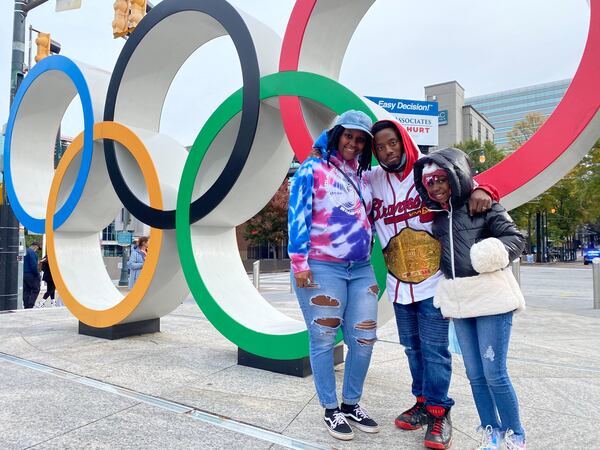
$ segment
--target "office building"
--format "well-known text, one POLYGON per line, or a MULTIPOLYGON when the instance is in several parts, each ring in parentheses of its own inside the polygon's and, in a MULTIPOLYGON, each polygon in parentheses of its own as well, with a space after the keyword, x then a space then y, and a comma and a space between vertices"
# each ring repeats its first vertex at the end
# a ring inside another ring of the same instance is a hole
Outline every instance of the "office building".
POLYGON ((479 141, 483 147, 485 141, 494 141, 494 127, 487 118, 474 105, 465 105, 465 90, 456 80, 424 87, 426 101, 438 101, 438 148, 453 146, 458 143, 473 139, 479 141))
POLYGON ((571 79, 563 80, 477 96, 465 99, 465 104, 473 106, 486 117, 495 129, 494 141, 499 148, 504 148, 508 146, 508 134, 516 123, 524 119, 527 114, 536 112, 546 118, 551 114, 563 97, 570 84, 571 79))

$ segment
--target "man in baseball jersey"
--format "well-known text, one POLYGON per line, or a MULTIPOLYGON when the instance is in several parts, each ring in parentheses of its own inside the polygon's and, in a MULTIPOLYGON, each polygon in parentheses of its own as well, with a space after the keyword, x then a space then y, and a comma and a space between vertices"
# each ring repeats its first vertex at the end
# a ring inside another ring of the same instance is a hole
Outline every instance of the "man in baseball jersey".
MULTIPOLYGON (((373 198, 372 217, 377 234, 381 243, 388 271, 387 278, 387 294, 393 304, 401 344, 405 349, 412 378, 412 392, 416 399, 415 404, 397 417, 395 421, 396 426, 405 430, 414 430, 427 426, 423 444, 428 448, 445 449, 451 447, 452 437, 450 410, 454 402, 448 395, 452 366, 452 361, 448 346, 448 329, 449 323, 433 305, 433 298, 437 284, 443 275, 440 271, 441 244, 432 236, 433 213, 428 210, 414 187, 413 165, 422 155, 407 131, 395 120, 381 120, 372 126, 374 154, 380 164, 362 175, 370 184, 373 198)), ((471 214, 482 212, 491 207, 492 199, 498 200, 498 194, 492 186, 476 186, 470 200, 469 206, 471 214)), ((315 148, 324 150, 323 135, 314 144, 315 148)))

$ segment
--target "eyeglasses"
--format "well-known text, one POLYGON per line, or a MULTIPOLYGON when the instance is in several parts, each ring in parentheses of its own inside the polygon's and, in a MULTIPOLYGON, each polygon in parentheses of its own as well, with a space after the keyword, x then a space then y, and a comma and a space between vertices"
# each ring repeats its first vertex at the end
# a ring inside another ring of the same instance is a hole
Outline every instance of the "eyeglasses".
POLYGON ((375 146, 375 150, 379 152, 384 151, 387 146, 392 147, 394 147, 398 145, 399 141, 398 139, 392 139, 387 142, 388 143, 380 144, 379 144, 375 146))

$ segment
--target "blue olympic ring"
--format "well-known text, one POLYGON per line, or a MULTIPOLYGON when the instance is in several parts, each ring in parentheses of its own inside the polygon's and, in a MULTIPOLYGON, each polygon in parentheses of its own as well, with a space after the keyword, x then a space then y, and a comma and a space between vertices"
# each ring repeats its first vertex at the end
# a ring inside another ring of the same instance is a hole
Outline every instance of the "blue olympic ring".
POLYGON ((21 223, 29 230, 42 235, 45 231, 45 218, 37 218, 30 215, 25 209, 19 200, 14 187, 11 166, 11 146, 13 130, 19 111, 20 106, 29 88, 39 76, 48 71, 59 71, 65 73, 73 83, 79 95, 83 111, 84 129, 83 128, 84 140, 80 167, 72 190, 64 203, 55 214, 54 221, 54 229, 60 227, 67 219, 75 208, 83 192, 91 167, 93 151, 93 135, 94 119, 91 96, 88 86, 83 74, 75 63, 64 56, 56 55, 43 59, 32 68, 16 93, 10 112, 6 130, 4 149, 4 171, 7 194, 13 210, 21 223))

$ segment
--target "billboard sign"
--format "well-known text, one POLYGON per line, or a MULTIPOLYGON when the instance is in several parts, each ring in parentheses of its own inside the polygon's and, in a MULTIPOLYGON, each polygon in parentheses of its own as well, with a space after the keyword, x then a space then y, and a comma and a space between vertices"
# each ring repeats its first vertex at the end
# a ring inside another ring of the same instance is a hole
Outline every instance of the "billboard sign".
POLYGON ((392 114, 406 129, 414 140, 417 145, 430 146, 438 146, 438 103, 434 102, 367 96, 367 98, 392 114))

